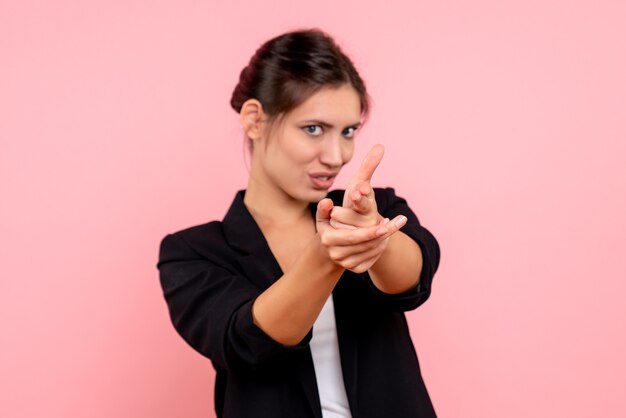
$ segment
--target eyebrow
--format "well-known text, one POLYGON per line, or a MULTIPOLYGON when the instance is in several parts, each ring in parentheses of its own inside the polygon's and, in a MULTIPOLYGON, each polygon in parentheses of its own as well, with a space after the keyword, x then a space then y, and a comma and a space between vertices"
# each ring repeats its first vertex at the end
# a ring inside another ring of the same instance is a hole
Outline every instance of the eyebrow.
MULTIPOLYGON (((331 128, 331 129, 335 126, 331 124, 320 120, 315 119, 311 120, 306 120, 301 122, 311 124, 320 125, 327 128, 331 128)), ((352 124, 345 127, 351 127, 358 128, 363 123, 359 122, 352 124)))

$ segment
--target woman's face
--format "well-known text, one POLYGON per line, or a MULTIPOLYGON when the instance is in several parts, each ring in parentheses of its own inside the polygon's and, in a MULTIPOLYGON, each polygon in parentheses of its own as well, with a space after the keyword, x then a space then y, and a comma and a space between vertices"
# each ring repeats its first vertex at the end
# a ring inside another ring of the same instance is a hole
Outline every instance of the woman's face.
POLYGON ((289 198, 300 201, 313 202, 318 201, 325 197, 339 171, 352 157, 354 149, 355 131, 360 126, 361 110, 359 96, 353 87, 347 84, 340 87, 327 87, 320 90, 286 115, 269 134, 262 143, 255 144, 253 159, 259 162, 259 180, 267 182, 264 186, 272 188, 276 192, 284 194, 289 198))

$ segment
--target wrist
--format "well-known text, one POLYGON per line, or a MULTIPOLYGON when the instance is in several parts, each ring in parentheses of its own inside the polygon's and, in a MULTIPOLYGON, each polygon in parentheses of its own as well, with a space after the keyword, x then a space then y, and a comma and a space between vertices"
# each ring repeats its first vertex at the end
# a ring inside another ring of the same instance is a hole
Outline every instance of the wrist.
POLYGON ((328 274, 337 273, 343 272, 344 268, 331 259, 329 255, 327 247, 323 244, 321 240, 321 236, 319 232, 317 232, 310 243, 309 247, 317 260, 319 264, 320 268, 325 269, 328 274))

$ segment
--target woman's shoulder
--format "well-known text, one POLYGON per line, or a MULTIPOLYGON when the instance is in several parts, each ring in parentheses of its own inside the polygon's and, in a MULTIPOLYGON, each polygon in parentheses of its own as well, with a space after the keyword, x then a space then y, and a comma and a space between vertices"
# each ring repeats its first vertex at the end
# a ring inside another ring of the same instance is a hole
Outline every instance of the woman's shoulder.
POLYGON ((245 214, 246 210, 243 202, 244 190, 239 190, 235 195, 230 207, 227 212, 223 220, 212 220, 207 222, 186 227, 167 234, 162 240, 162 244, 168 241, 178 243, 180 246, 187 247, 201 253, 221 253, 220 249, 228 247, 229 236, 232 236, 233 225, 245 224, 245 214))
POLYGON ((222 222, 216 220, 187 227, 168 233, 161 239, 160 246, 161 257, 170 253, 174 253, 201 256, 205 258, 211 254, 215 254, 216 251, 227 246, 222 227, 222 222))
POLYGON ((223 238, 222 221, 217 220, 213 220, 205 223, 193 225, 179 230, 172 233, 181 237, 189 241, 193 241, 205 238, 213 239, 218 239, 223 238))

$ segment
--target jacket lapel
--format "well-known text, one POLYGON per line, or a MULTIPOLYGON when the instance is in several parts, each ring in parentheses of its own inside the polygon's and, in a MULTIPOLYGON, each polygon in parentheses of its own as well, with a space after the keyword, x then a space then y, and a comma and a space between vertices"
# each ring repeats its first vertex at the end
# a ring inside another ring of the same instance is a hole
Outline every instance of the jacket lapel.
MULTIPOLYGON (((238 261, 246 277, 263 290, 272 285, 283 273, 268 244, 260 228, 246 207, 243 201, 245 190, 239 190, 222 222, 224 235, 229 245, 241 254, 238 261)), ((322 418, 316 379, 310 350, 307 346, 307 350, 303 354, 306 360, 306 366, 299 368, 297 373, 307 400, 316 418, 322 418)), ((310 205, 313 214, 315 215, 316 205, 310 205)))
POLYGON ((243 201, 245 190, 239 190, 222 222, 224 234, 229 245, 240 253, 239 263, 247 278, 264 290, 276 281, 283 273, 258 225, 246 207, 243 201))
MULTIPOLYGON (((347 292, 340 282, 333 293, 333 300, 335 304, 335 312, 338 342, 341 366, 343 379, 350 408, 353 416, 357 416, 357 384, 358 380, 357 369, 358 358, 357 341, 352 328, 354 325, 354 314, 350 302, 350 298, 354 296, 351 292, 347 292)), ((356 280, 356 277, 350 277, 346 279, 356 280)))

